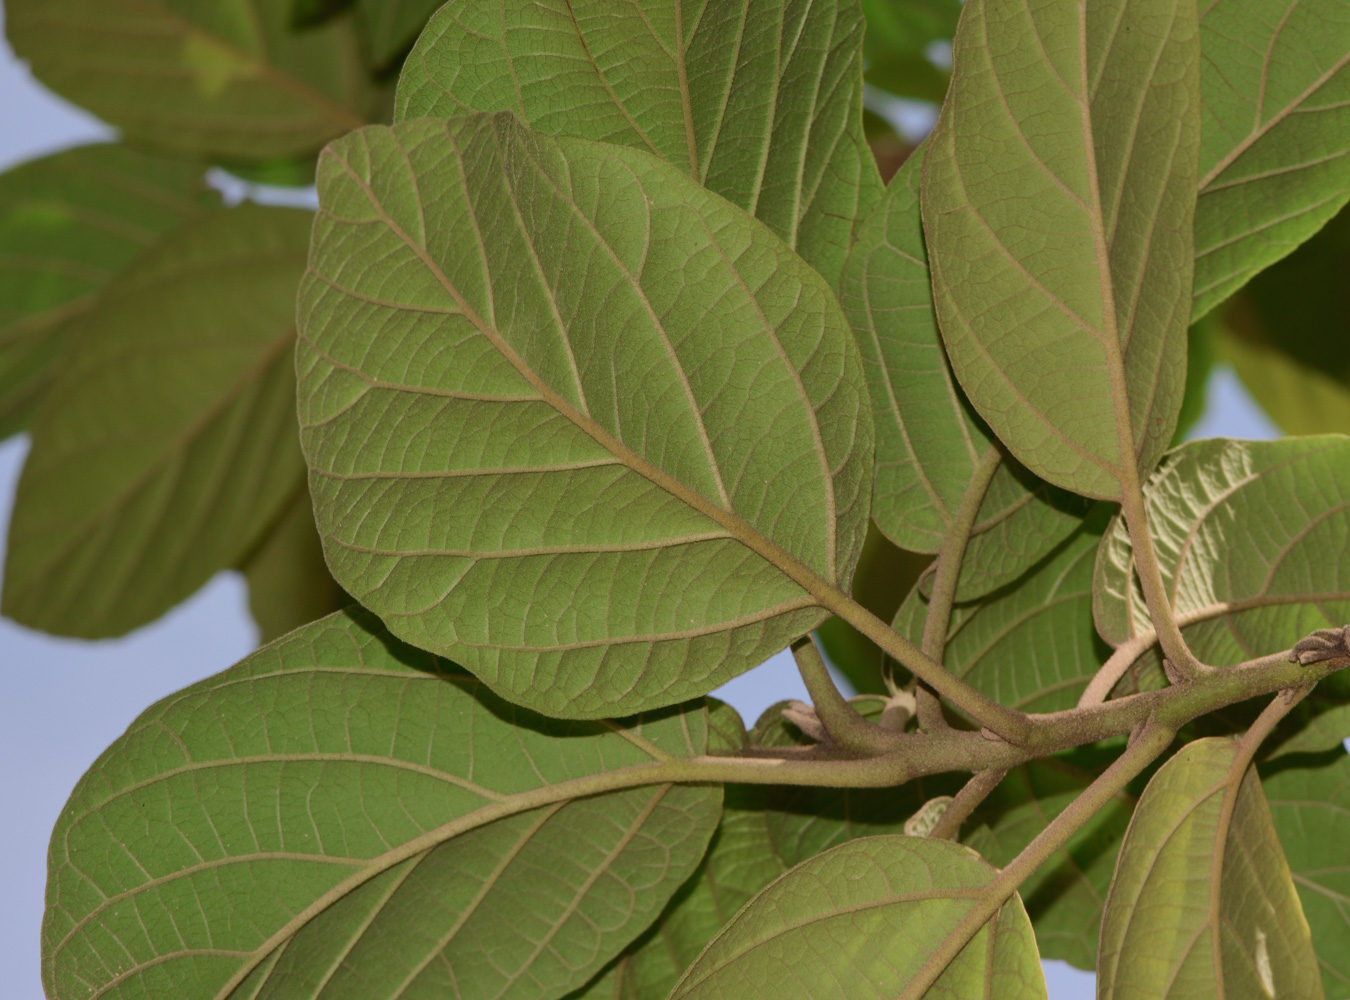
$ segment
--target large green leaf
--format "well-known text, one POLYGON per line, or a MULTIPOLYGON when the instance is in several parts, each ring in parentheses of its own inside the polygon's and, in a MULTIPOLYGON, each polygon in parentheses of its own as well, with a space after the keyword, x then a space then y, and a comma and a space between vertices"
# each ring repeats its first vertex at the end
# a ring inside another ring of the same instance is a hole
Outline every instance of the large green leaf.
POLYGON ((1286 434, 1350 433, 1350 358, 1345 351, 1345 318, 1350 307, 1345 277, 1350 271, 1350 210, 1344 210, 1318 233, 1284 259, 1254 277, 1223 311, 1221 348, 1225 360, 1231 363, 1262 408, 1286 434))
POLYGON ((406 52, 430 18, 442 4, 443 0, 358 0, 358 9, 363 19, 367 37, 376 64, 382 67, 391 63, 406 52))
POLYGON ((1350 841, 1350 756, 1337 754, 1319 766, 1283 768, 1263 777, 1262 785, 1267 796, 1276 829, 1288 860, 1294 884, 1309 922, 1326 995, 1339 998, 1350 995, 1350 856, 1345 848, 1350 841))
MULTIPOLYGON (((862 225, 839 282, 840 297, 857 336, 866 367, 877 428, 876 469, 871 516, 892 542, 911 551, 937 553, 955 517, 978 464, 995 445, 985 424, 972 411, 952 375, 939 337, 919 206, 920 149, 905 163, 862 225)), ((990 485, 976 521, 962 566, 959 597, 977 596, 1010 581, 1066 537, 1078 524, 1082 513, 1068 497, 1006 459, 990 485)))
POLYGON ((3 595, 3 613, 37 629, 86 637, 117 635, 150 621, 193 593, 218 570, 235 565, 250 551, 303 482, 304 468, 296 429, 293 354, 295 339, 294 298, 305 263, 312 213, 243 205, 209 214, 179 229, 108 284, 96 308, 72 324, 70 354, 34 418, 32 449, 20 479, 9 536, 3 595))
POLYGON ((1199 49, 1194 5, 1166 0, 1125 0, 1111 5, 1039 0, 1017 6, 967 0, 956 38, 954 80, 924 161, 923 216, 934 273, 935 301, 952 366, 974 405, 1013 454, 1041 478, 1089 496, 1115 499, 1138 472, 1147 473, 1170 442, 1183 394, 1192 269, 1198 123, 1199 49))
POLYGON ((43 981, 52 1000, 159 996, 199 1000, 291 1000, 302 997, 420 1000, 452 994, 550 1000, 579 986, 647 926, 699 862, 720 816, 720 787, 655 785, 578 798, 591 775, 650 763, 657 754, 701 754, 708 734, 702 706, 622 723, 563 723, 532 715, 491 696, 477 680, 395 641, 364 611, 326 618, 151 708, 98 760, 73 793, 53 835, 44 940, 43 981))
POLYGON ((826 617, 807 587, 846 586, 865 534, 872 437, 864 376, 847 324, 825 283, 762 225, 648 153, 577 139, 540 137, 505 115, 414 121, 355 134, 330 147, 320 167, 320 213, 309 275, 302 291, 301 416, 321 535, 336 579, 406 640, 459 661, 507 698, 556 716, 607 717, 680 701, 708 691, 777 651, 826 617))
POLYGON ((1237 743, 1227 738, 1207 738, 1186 745, 1155 774, 1140 799, 1121 849, 1102 927, 1098 973, 1098 1000, 1213 1000, 1266 997, 1294 1000, 1322 1000, 1308 927, 1255 770, 1237 764, 1237 743))
POLYGON ((0 175, 0 438, 23 429, 49 383, 66 343, 67 321, 88 310, 109 280, 168 233, 220 201, 205 187, 201 166, 137 151, 108 143, 78 148, 26 163, 0 175))
MULTIPOLYGON (((1350 544, 1350 438, 1330 435, 1259 442, 1218 439, 1191 442, 1172 452, 1146 486, 1149 522, 1167 590, 1190 647, 1206 662, 1225 665, 1281 650, 1318 628, 1343 625, 1350 620, 1350 564, 1336 556, 1350 544)), ((1114 646, 1151 632, 1150 618, 1134 572, 1132 551, 1126 529, 1119 519, 1103 541, 1096 570, 1095 615, 1099 633, 1114 646)))
POLYGON ((608 0, 541 0, 528 4, 504 4, 491 0, 462 0, 446 5, 431 20, 406 63, 399 85, 396 120, 509 110, 537 131, 607 141, 654 152, 739 206, 755 214, 831 281, 838 276, 857 221, 883 188, 863 133, 861 98, 863 16, 850 0, 691 0, 673 5, 665 0, 646 0, 617 7, 608 0))
MULTIPOLYGON (((954 605, 943 658, 945 667, 971 686, 1004 705, 1030 712, 1050 712, 1074 707, 1089 681, 1111 652, 1095 633, 1093 622, 1093 571, 1106 511, 1100 511, 1010 588, 1005 588, 976 601, 954 605)), ((894 624, 900 633, 915 639, 922 636, 929 603, 925 594, 917 587, 897 612, 894 624)))
MULTIPOLYGON (((884 836, 850 842, 796 867, 759 894, 709 946, 674 989, 670 1000, 741 999, 750 996, 772 996, 779 1000, 804 1000, 826 996, 865 1000, 890 1000, 903 992, 931 954, 972 907, 996 872, 970 850, 949 842, 910 837, 884 836)), ((1016 894, 975 935, 925 995, 936 998, 1020 1000, 1047 997, 1029 921, 1016 894)))
POLYGON ((289 4, 270 0, 10 0, 5 5, 6 33, 15 50, 44 84, 119 128, 126 135, 183 154, 252 160, 310 153, 330 139, 363 124, 374 97, 352 21, 345 16, 304 31, 291 30, 289 4))
POLYGON ((1211 0, 1202 6, 1201 39, 1204 67, 1201 79, 1203 107, 1198 204, 1195 219, 1196 251, 1193 315, 1199 317, 1220 303, 1258 271, 1287 254, 1316 231, 1350 198, 1350 65, 1350 14, 1341 0, 1211 0))
MULTIPOLYGON (((1077 829, 1062 848, 1018 887, 1033 925, 1042 958, 1062 960, 1084 970, 1095 969, 1100 923, 1118 852, 1135 803, 1134 796, 1124 791, 1077 829)), ((998 868, 1008 865, 1047 825, 1076 799, 1116 755, 1100 748, 1087 748, 1034 761, 1012 770, 966 823, 961 840, 998 868)))
POLYGON ((292 630, 351 604, 351 599, 333 579, 325 564, 321 541, 316 530, 312 501, 303 484, 253 551, 245 558, 240 567, 248 584, 250 613, 259 627, 262 642, 269 642, 292 630))

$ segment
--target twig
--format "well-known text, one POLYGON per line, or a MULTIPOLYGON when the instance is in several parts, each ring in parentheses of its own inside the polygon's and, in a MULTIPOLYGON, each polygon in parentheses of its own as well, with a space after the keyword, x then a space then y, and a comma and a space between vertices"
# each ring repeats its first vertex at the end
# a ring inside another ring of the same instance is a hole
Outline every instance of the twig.
POLYGON ((895 735, 870 722, 861 715, 845 700, 836 687, 811 634, 794 641, 791 648, 801 676, 813 703, 815 713, 830 741, 841 748, 873 756, 886 753, 895 749, 897 745, 895 735))
POLYGON ((1007 773, 1007 769, 992 769, 978 772, 971 777, 954 798, 943 815, 928 836, 932 839, 955 839, 958 835, 962 824, 1001 782, 1007 773))

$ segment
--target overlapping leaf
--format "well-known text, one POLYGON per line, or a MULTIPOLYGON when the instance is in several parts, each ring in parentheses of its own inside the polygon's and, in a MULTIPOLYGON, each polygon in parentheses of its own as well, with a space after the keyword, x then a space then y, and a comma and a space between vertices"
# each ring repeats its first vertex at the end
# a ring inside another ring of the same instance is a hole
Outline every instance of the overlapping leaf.
POLYGON ((331 577, 324 560, 321 541, 316 530, 312 502, 307 489, 301 487, 240 567, 248 584, 250 613, 260 629, 262 643, 269 642, 300 626, 316 620, 351 604, 351 600, 331 577))
POLYGON ((1350 758, 1339 753, 1319 766, 1279 768, 1263 777, 1262 785, 1269 802, 1274 824, 1289 862, 1293 881, 1308 921, 1325 992, 1329 998, 1350 995, 1350 859, 1344 846, 1350 841, 1350 758))
POLYGON ((1203 108, 1198 201, 1195 220, 1196 252, 1193 316, 1202 316, 1266 266, 1284 256, 1318 230, 1350 197, 1350 14, 1339 0, 1213 0, 1203 5, 1200 26, 1204 66, 1201 79, 1203 108))
POLYGON ((674 6, 664 0, 646 0, 616 8, 605 0, 557 0, 505 5, 488 0, 467 0, 445 5, 427 27, 407 61, 399 85, 396 119, 510 110, 536 131, 606 141, 652 151, 763 221, 831 281, 837 277, 857 222, 881 191, 880 178, 864 138, 861 111, 863 17, 856 4, 845 0, 734 0, 691 0, 674 6))
POLYGON ((321 535, 336 579, 407 641, 452 657, 511 699, 557 716, 605 717, 696 697, 766 658, 825 617, 807 587, 847 585, 865 532, 872 433, 861 365, 847 325, 825 283, 762 225, 647 153, 581 140, 537 137, 503 114, 367 129, 331 146, 320 169, 321 210, 309 277, 302 292, 301 415, 321 535))
POLYGON ((95 309, 79 319, 69 356, 34 419, 32 449, 20 479, 8 542, 3 613, 37 629, 87 637, 117 635, 152 620, 250 552, 303 482, 304 468, 296 430, 293 355, 295 339, 294 298, 305 264, 311 213, 244 206, 207 215, 180 229, 109 284, 95 309))
POLYGON ((78 784, 53 836, 44 941, 44 984, 53 999, 147 996, 292 1000, 296 997, 417 998, 462 995, 549 1000, 581 985, 649 924, 701 859, 720 813, 720 787, 655 785, 597 794, 592 780, 616 769, 648 765, 660 754, 701 754, 708 734, 701 706, 622 723, 562 723, 531 715, 493 697, 474 679, 394 640, 364 611, 321 620, 148 710, 78 784))
POLYGON ((45 85, 121 129, 125 135, 184 154, 249 160, 291 156, 312 152, 330 139, 363 124, 374 96, 352 21, 346 16, 304 31, 292 31, 290 4, 273 0, 215 0, 209 4, 189 0, 8 0, 5 6, 6 33, 15 50, 45 85))
MULTIPOLYGON (((1034 929, 1042 958, 1063 960, 1082 970, 1095 969, 1100 923, 1117 856, 1136 799, 1124 791, 1074 832, 1065 845, 1019 887, 1034 929)), ((1012 770, 964 826, 961 839, 994 866, 1005 867, 1088 787, 1115 755, 1093 747, 1037 760, 1012 770)))
POLYGON ((107 144, 78 148, 26 163, 0 176, 0 438, 22 429, 48 385, 65 346, 67 322, 90 308, 107 282, 178 226, 219 202, 204 185, 201 166, 107 144))
MULTIPOLYGON (((1191 442, 1173 451, 1146 487, 1149 522, 1170 599, 1191 649, 1207 663, 1235 663, 1286 648, 1317 628, 1343 625, 1350 620, 1350 568, 1340 556, 1350 543, 1350 438, 1328 435, 1260 442, 1219 439, 1191 442)), ((1097 563, 1094 610, 1099 633, 1114 646, 1151 632, 1150 619, 1134 573, 1131 545, 1119 520, 1103 542, 1097 563)))
POLYGON ((1137 472, 1147 473, 1170 442, 1184 388, 1186 330, 1190 309, 1198 121, 1199 46, 1193 6, 1165 0, 1135 0, 1110 6, 1040 1, 1016 6, 967 1, 956 40, 954 80, 924 160, 923 208, 938 314, 953 369, 978 411, 1017 458, 1044 479, 1089 496, 1116 498, 1137 472))
MULTIPOLYGON (((938 552, 980 462, 995 445, 985 424, 974 415, 951 373, 938 333, 919 206, 920 150, 906 162, 861 227, 840 279, 840 298, 855 330, 866 366, 877 429, 876 465, 871 516, 896 545, 918 552, 938 552)), ((1066 537, 1078 525, 1082 512, 1068 497, 1006 460, 988 488, 961 568, 960 597, 976 597, 1010 581, 1066 537)))
POLYGON ((1303 1000, 1320 1000, 1322 993, 1307 925, 1256 771, 1235 765, 1238 747, 1231 739, 1211 738, 1189 743, 1157 772, 1141 797, 1122 846, 1103 922, 1098 970, 1098 995, 1101 1000, 1202 1000, 1267 996, 1303 1000))
MULTIPOLYGON (((1104 511, 1100 511, 1013 586, 973 602, 953 606, 943 662, 948 670, 999 703, 1028 712, 1049 712, 1073 707, 1110 652, 1095 633, 1093 622, 1093 568, 1102 532, 1104 511)), ((928 598, 917 587, 901 606, 894 623, 898 631, 914 639, 921 637, 928 609, 928 598)))
MULTIPOLYGON (((796 867, 759 894, 709 946, 674 989, 670 1000, 738 999, 765 994, 786 1000, 836 996, 859 1000, 890 1000, 903 994, 932 953, 973 905, 996 872, 968 849, 948 842, 887 835, 850 842, 796 867)), ((1046 990, 1026 912, 1015 894, 954 958, 929 996, 954 996, 963 1000, 1045 998, 1046 990)))

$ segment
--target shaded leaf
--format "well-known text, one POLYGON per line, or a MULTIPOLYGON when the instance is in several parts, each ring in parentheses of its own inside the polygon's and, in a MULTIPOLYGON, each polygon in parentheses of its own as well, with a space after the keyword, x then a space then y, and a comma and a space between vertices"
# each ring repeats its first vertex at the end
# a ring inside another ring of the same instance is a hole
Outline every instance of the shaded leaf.
MULTIPOLYGON (((1078 828, 1060 850, 1025 880, 1019 888, 1034 929, 1042 959, 1059 959, 1085 971, 1095 969, 1100 923, 1117 856, 1135 801, 1134 796, 1123 791, 1107 806, 1078 828)), ((998 868, 1008 865, 1048 824, 1076 799, 1112 760, 1116 753, 1095 747, 1047 757, 1013 769, 964 825, 961 840, 998 868)))
POLYGON ((846 586, 865 533, 872 432, 860 362, 846 323, 825 283, 760 224, 657 159, 634 149, 532 135, 504 114, 367 129, 329 147, 320 168, 320 214, 309 276, 301 293, 301 417, 321 535, 336 579, 407 641, 454 658, 513 701, 567 717, 606 717, 698 696, 767 658, 826 617, 805 586, 846 586))
POLYGON ((247 159, 289 158, 314 151, 329 140, 363 124, 373 95, 351 19, 340 17, 301 32, 292 30, 290 4, 272 0, 216 0, 210 4, 183 0, 8 0, 5 6, 6 33, 15 50, 42 83, 120 129, 126 136, 187 155, 247 159))
POLYGON ((930 61, 927 55, 934 42, 949 42, 955 32, 961 9, 961 0, 862 0, 861 4, 867 26, 864 42, 867 82, 898 96, 940 103, 945 95, 950 74, 930 61))
POLYGON ((953 84, 924 158, 923 215, 934 272, 935 301, 952 366, 975 407, 1019 460, 1048 481, 1089 496, 1117 499, 1125 482, 1147 473, 1170 442, 1183 394, 1193 248, 1192 220, 1196 174, 1199 50, 1193 7, 1168 0, 1134 0, 1116 5, 1066 4, 1044 0, 1015 7, 974 0, 965 6, 957 37, 953 84))
POLYGON ((23 429, 48 386, 67 342, 67 322, 90 308, 106 283, 175 228, 219 203, 219 198, 205 186, 201 166, 137 151, 117 144, 81 147, 25 163, 0 175, 0 438, 23 429))
POLYGON ((857 5, 846 0, 734 0, 691 0, 678 5, 646 0, 617 9, 605 0, 548 0, 504 7, 492 0, 465 0, 444 6, 431 20, 405 64, 398 91, 396 120, 510 110, 536 131, 612 142, 653 152, 762 220, 829 280, 837 278, 857 221, 883 189, 862 130, 861 86, 863 19, 857 5))
POLYGON ((333 579, 325 564, 321 541, 316 530, 312 502, 307 489, 302 487, 286 505, 276 522, 268 530, 255 550, 246 558, 241 567, 248 585, 250 613, 259 627, 263 644, 269 642, 300 626, 323 617, 352 603, 351 599, 333 579))
POLYGON ((1287 257, 1257 275, 1223 310, 1221 353, 1231 363, 1260 406, 1282 430, 1289 434, 1350 433, 1350 360, 1344 351, 1346 318, 1350 305, 1345 278, 1350 271, 1350 211, 1343 211, 1322 230, 1287 257))
MULTIPOLYGON (((839 282, 840 299, 853 326, 864 358, 877 428, 876 465, 871 516, 892 542, 911 551, 937 553, 955 517, 978 464, 995 444, 987 427, 972 411, 952 375, 938 333, 919 206, 922 149, 910 157, 862 225, 839 282)), ((1008 460, 996 473, 981 507, 962 567, 959 597, 978 596, 1010 581, 1066 537, 1079 523, 1084 508, 1061 491, 1051 488, 1008 460)))
MULTIPOLYGON (((1263 441, 1206 440, 1188 443, 1170 453, 1146 486, 1149 522, 1167 590, 1190 647, 1204 662, 1229 665, 1286 648, 1316 629, 1350 622, 1350 566, 1330 554, 1343 552, 1350 541, 1350 437, 1327 436, 1263 441)), ((1094 611, 1099 633, 1114 646, 1151 633, 1151 622, 1135 576, 1128 534, 1118 518, 1104 540, 1098 557, 1094 611)))
MULTIPOLYGON (((1302 725, 1276 746, 1269 756, 1271 760, 1290 754, 1320 753, 1341 746, 1346 739, 1350 739, 1350 704, 1343 704, 1345 692, 1342 697, 1334 701, 1315 706, 1321 710, 1301 720, 1302 725)), ((1316 697, 1326 685, 1325 680, 1307 700, 1317 701, 1316 697)))
POLYGON ((1350 996, 1350 858, 1345 849, 1350 840, 1350 756, 1338 752, 1314 767, 1286 767, 1263 775, 1262 786, 1269 801, 1274 824, 1289 863, 1295 888, 1307 917, 1325 992, 1332 997, 1350 996))
MULTIPOLYGON (((1097 636, 1093 624, 1093 569, 1107 513, 1104 507, 1018 581, 1018 586, 1004 588, 974 602, 954 604, 943 659, 945 668, 999 703, 1027 712, 1050 712, 1074 707, 1090 680, 1111 652, 1097 636)), ((893 627, 914 641, 922 636, 929 600, 920 588, 915 588, 897 613, 893 627)))
POLYGON ((647 925, 701 860, 720 813, 720 787, 655 785, 597 794, 593 779, 608 771, 651 763, 656 753, 698 755, 706 740, 705 712, 699 707, 621 723, 575 724, 540 718, 494 698, 476 680, 389 637, 368 613, 357 611, 325 618, 149 709, 99 760, 76 788, 54 832, 44 928, 44 985, 52 998, 159 996, 283 1000, 301 996, 440 997, 458 988, 464 995, 549 1000, 581 985, 647 925))
POLYGON ((357 0, 366 35, 376 66, 384 67, 394 62, 407 51, 432 16, 442 4, 443 0, 357 0))
POLYGON ((1121 849, 1103 923, 1098 970, 1099 1000, 1147 1000, 1267 997, 1320 999, 1322 995, 1308 929, 1257 773, 1237 764, 1237 743, 1227 738, 1207 738, 1186 745, 1155 774, 1140 799, 1121 849))
POLYGON ((1350 197, 1350 14, 1339 0, 1213 0, 1201 6, 1202 122, 1198 200, 1195 219, 1196 254, 1193 316, 1200 317, 1225 299, 1257 272, 1285 255, 1317 231, 1350 197))
POLYGON ((305 263, 312 213, 247 205, 211 213, 181 228, 109 283, 96 308, 72 324, 72 348, 33 422, 33 444, 18 486, 6 557, 3 613, 24 624, 60 634, 94 637, 118 635, 158 617, 200 587, 218 570, 235 565, 253 548, 304 480, 296 426, 293 354, 295 339, 294 298, 305 263))
MULTIPOLYGON (((769 995, 787 1000, 825 996, 888 1000, 900 994, 935 948, 969 910, 996 872, 969 849, 944 841, 890 836, 854 841, 798 866, 760 893, 712 943, 671 993, 671 1000, 769 995)), ((1044 998, 1046 993, 1029 921, 1015 894, 957 956, 927 996, 974 998, 1044 998)))

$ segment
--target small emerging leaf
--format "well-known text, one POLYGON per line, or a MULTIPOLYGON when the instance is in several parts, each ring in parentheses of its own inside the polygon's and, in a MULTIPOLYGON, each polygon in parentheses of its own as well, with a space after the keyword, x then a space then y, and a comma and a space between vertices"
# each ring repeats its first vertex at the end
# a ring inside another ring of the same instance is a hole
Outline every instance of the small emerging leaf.
POLYGON ((1263 997, 1285 1000, 1320 1000, 1323 996, 1306 921, 1255 770, 1237 767, 1237 743, 1227 738, 1207 738, 1186 745, 1154 775, 1139 802, 1122 845, 1102 927, 1097 993, 1100 1000, 1230 1000, 1263 997))
POLYGON ((1199 106, 1199 50, 1195 5, 1173 0, 1126 0, 1113 4, 1040 0, 1012 5, 989 0, 967 0, 956 39, 954 81, 924 159, 923 208, 938 314, 953 368, 975 407, 1013 454, 1038 476, 1082 494, 1109 499, 1150 470, 1171 440, 1184 390, 1186 331, 1190 309, 1199 106))
POLYGON ((356 133, 329 147, 320 168, 321 211, 301 303, 301 417, 321 535, 336 579, 407 641, 456 659, 509 699, 561 717, 608 717, 697 697, 770 656, 826 617, 802 581, 847 586, 866 530, 872 431, 861 364, 844 318, 823 280, 757 221, 648 153, 584 140, 536 136, 505 115, 415 121, 356 133))
MULTIPOLYGON (((889 1000, 901 994, 997 873, 970 850, 949 842, 883 835, 847 843, 796 867, 761 892, 709 946, 672 992, 670 1000, 742 1000, 750 996, 771 996, 778 1000, 807 1000, 830 995, 858 1000, 889 1000)), ((1029 921, 1019 899, 1015 894, 957 955, 926 996, 970 1000, 1042 1000, 1047 996, 1029 921)))
POLYGON ((315 995, 387 1000, 453 995, 552 1000, 581 986, 646 927, 698 864, 720 815, 721 787, 654 785, 601 793, 587 782, 619 769, 650 764, 657 755, 696 756, 706 748, 706 714, 701 706, 615 723, 565 723, 536 716, 501 701, 451 665, 398 643, 367 613, 355 610, 319 621, 146 711, 95 764, 73 792, 53 834, 43 944, 43 983, 51 1000, 138 996, 207 1000, 286 1000, 315 995))

